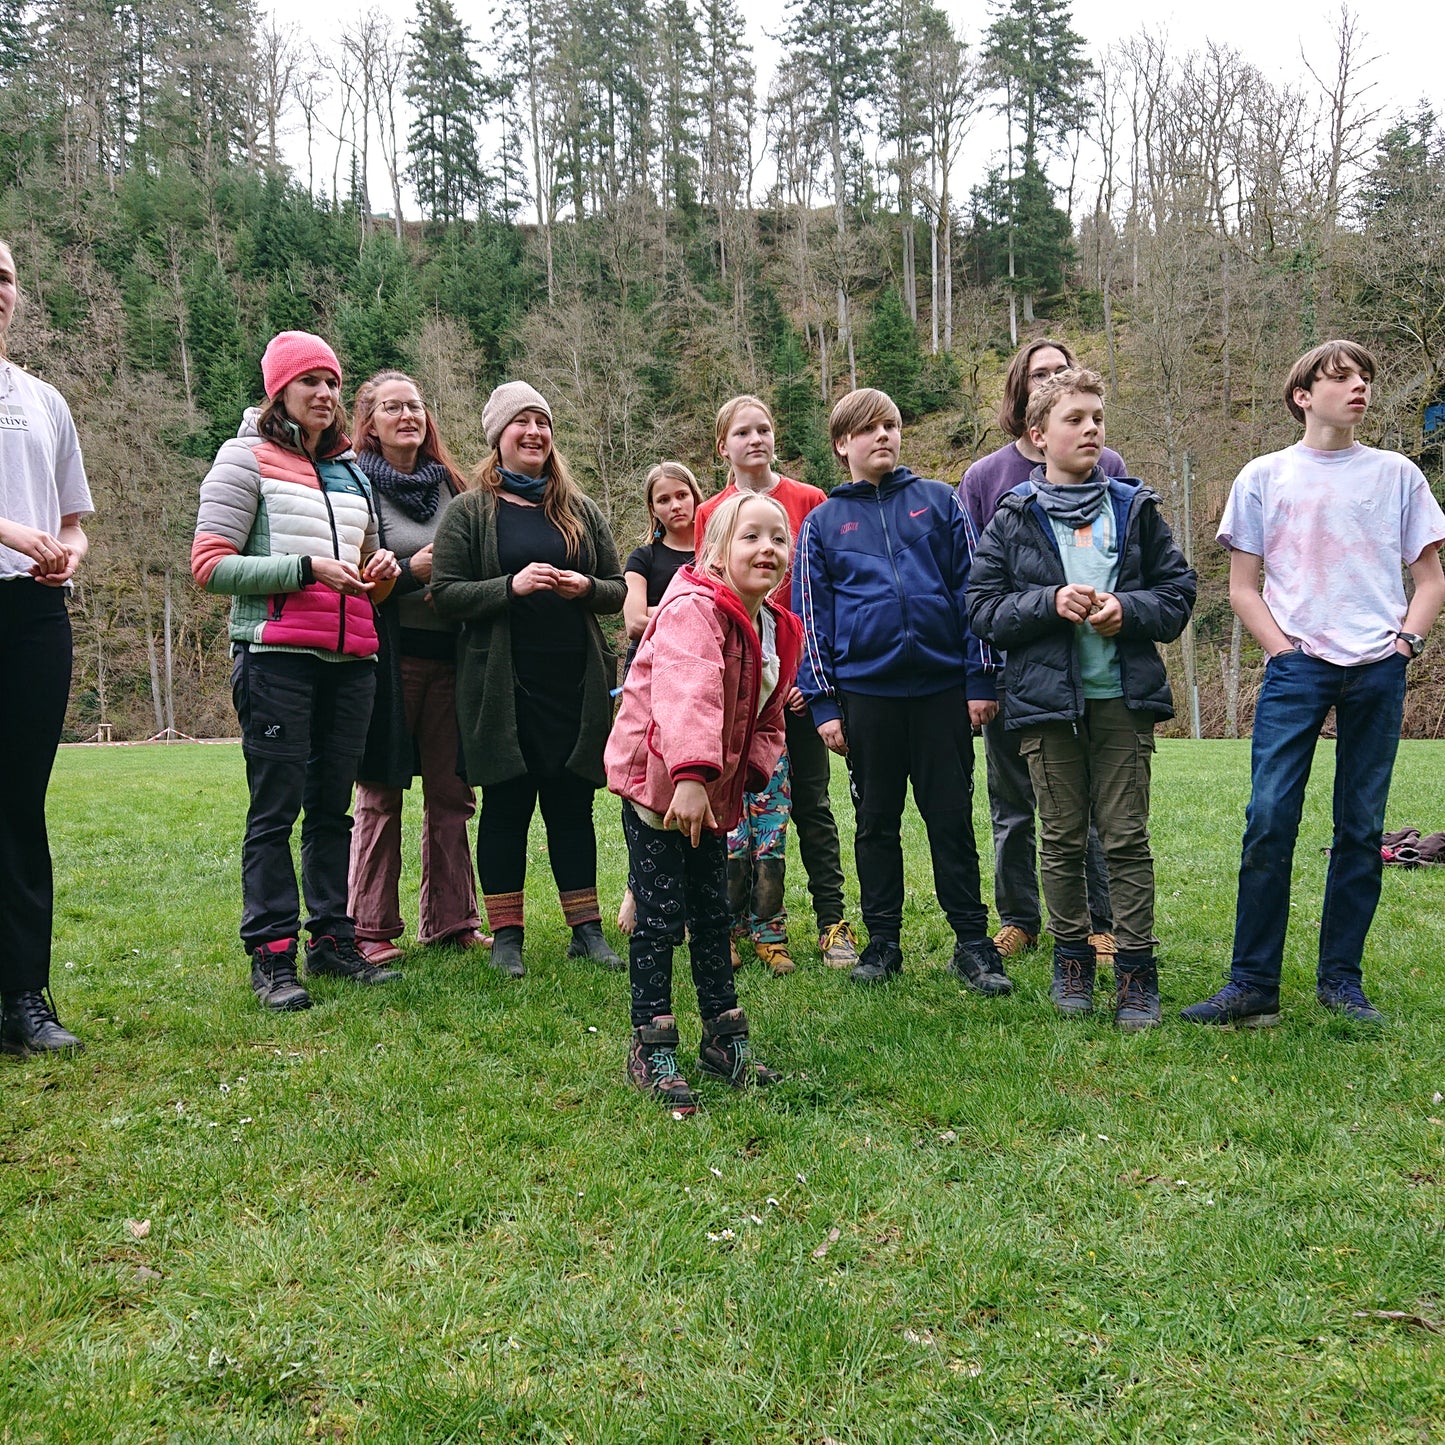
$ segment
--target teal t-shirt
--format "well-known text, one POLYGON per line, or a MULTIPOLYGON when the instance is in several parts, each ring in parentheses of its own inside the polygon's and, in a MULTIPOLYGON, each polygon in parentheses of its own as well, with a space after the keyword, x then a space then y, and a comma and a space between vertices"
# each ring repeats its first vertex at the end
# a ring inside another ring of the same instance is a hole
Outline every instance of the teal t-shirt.
MULTIPOLYGON (((1059 547, 1067 583, 1093 586, 1097 592, 1112 592, 1117 584, 1119 564, 1119 548, 1113 507, 1107 498, 1100 512, 1090 525, 1074 529, 1051 517, 1050 522, 1059 547)), ((1086 621, 1075 626, 1075 646, 1081 669, 1084 697, 1089 698, 1116 698, 1124 695, 1115 639, 1100 636, 1086 621)))

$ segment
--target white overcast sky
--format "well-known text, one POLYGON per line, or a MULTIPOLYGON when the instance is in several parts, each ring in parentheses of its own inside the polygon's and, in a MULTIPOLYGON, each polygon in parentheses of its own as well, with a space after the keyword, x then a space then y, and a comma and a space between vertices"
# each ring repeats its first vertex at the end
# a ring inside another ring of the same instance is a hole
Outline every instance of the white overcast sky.
MULTIPOLYGON (((1182 54, 1211 40, 1232 46, 1271 79, 1307 81, 1306 57, 1322 75, 1332 71, 1338 5, 1285 3, 1281 0, 1206 0, 1176 5, 1162 0, 1075 0, 1072 19, 1093 57, 1144 28, 1167 37, 1171 50, 1182 54)), ((1353 7, 1365 39, 1364 53, 1380 57, 1366 74, 1375 84, 1368 100, 1390 115, 1428 101, 1438 113, 1445 113, 1445 75, 1440 67, 1445 45, 1445 9, 1434 0, 1357 0, 1353 7)), ((786 0, 741 0, 757 71, 759 110, 782 49, 775 37, 785 26, 786 0)), ((365 0, 312 0, 302 8, 272 5, 284 22, 295 22, 320 45, 368 4, 365 0)), ((984 118, 961 157, 953 185, 961 200, 1004 146, 1002 125, 984 118)), ((479 41, 489 40, 504 22, 508 7, 485 0, 455 0, 457 11, 479 41)), ((943 0, 959 32, 973 45, 990 20, 987 5, 943 0)), ((414 0, 371 0, 403 29, 414 15, 414 0)), ((375 208, 387 206, 389 193, 379 155, 374 158, 371 192, 375 208)), ((304 139, 293 125, 287 152, 298 173, 305 175, 304 139)), ((323 141, 316 154, 317 182, 331 174, 331 144, 323 141)), ((758 168, 760 185, 772 172, 766 164, 758 168)))

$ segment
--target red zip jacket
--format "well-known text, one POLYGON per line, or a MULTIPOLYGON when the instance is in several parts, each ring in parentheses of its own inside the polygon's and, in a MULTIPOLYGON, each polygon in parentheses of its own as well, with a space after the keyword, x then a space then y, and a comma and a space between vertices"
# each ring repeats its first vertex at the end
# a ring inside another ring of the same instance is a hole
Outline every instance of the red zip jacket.
POLYGON ((649 622, 627 677, 620 709, 606 746, 605 765, 609 790, 662 816, 668 811, 678 781, 702 780, 721 835, 731 830, 741 818, 744 790, 761 791, 771 777, 784 746, 784 701, 795 683, 802 627, 786 609, 764 602, 776 621, 780 680, 760 713, 757 707, 762 671, 761 641, 739 597, 725 584, 688 566, 680 569, 649 622))

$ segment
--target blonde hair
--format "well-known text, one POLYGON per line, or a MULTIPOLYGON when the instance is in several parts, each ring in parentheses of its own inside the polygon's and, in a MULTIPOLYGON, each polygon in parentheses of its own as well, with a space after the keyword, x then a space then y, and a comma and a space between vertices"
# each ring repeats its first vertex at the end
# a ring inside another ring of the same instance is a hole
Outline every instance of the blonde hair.
POLYGON ((829 418, 830 439, 835 449, 840 442, 845 442, 854 435, 883 422, 890 422, 901 427, 901 415, 895 403, 886 393, 875 388, 858 388, 845 395, 833 408, 829 418))
MULTIPOLYGON (((542 505, 544 514, 563 536, 569 560, 589 568, 595 560, 591 557, 584 517, 584 494, 573 478, 563 457, 554 445, 548 457, 546 484, 542 505)), ((502 489, 500 452, 495 447, 473 473, 472 481, 474 489, 488 493, 494 500, 502 489)))
POLYGON ((787 557, 779 579, 786 575, 791 561, 792 539, 788 513, 773 497, 738 491, 720 503, 709 517, 704 535, 698 547, 696 570, 726 581, 726 559, 737 529, 739 513, 745 505, 756 502, 772 507, 781 517, 787 548, 787 557))
MULTIPOLYGON (((724 442, 736 418, 741 411, 750 407, 761 410, 766 417, 770 426, 776 434, 776 424, 770 409, 763 400, 753 394, 741 394, 731 398, 722 405, 717 414, 715 425, 715 438, 718 455, 721 456, 724 442)), ((729 480, 732 480, 732 469, 729 465, 729 480)))
POLYGON ((689 489, 693 497, 695 511, 702 503, 702 496, 696 478, 689 468, 682 463, 668 460, 654 465, 646 475, 644 487, 644 499, 649 519, 649 528, 644 540, 644 545, 661 539, 667 530, 653 512, 653 489, 659 481, 666 480, 684 483, 689 489))
POLYGON ((1055 375, 1042 383, 1029 398, 1025 413, 1026 430, 1043 429, 1049 417, 1062 398, 1071 394, 1094 395, 1103 403, 1105 392, 1104 380, 1099 373, 1083 368, 1074 368, 1055 375))

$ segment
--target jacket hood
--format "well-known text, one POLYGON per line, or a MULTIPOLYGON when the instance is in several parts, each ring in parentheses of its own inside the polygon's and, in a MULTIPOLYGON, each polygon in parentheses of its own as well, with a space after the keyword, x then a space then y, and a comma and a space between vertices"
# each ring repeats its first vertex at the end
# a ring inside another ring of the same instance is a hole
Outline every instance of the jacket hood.
POLYGON ((901 465, 884 476, 878 484, 863 481, 846 483, 833 488, 829 494, 829 497, 856 498, 869 496, 875 492, 881 497, 891 495, 912 482, 921 479, 906 466, 901 465))
MULTIPOLYGON (((242 439, 263 439, 258 424, 261 411, 259 407, 252 406, 245 409, 236 436, 242 439)), ((355 455, 348 437, 344 433, 340 438, 337 447, 319 460, 355 461, 355 455)), ((286 450, 298 450, 293 447, 286 450)))

